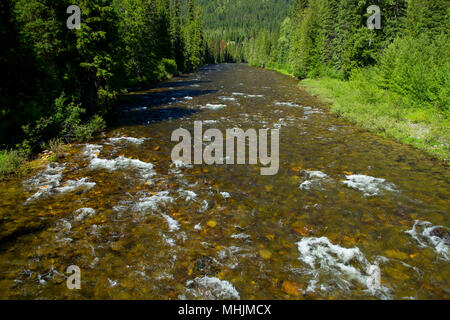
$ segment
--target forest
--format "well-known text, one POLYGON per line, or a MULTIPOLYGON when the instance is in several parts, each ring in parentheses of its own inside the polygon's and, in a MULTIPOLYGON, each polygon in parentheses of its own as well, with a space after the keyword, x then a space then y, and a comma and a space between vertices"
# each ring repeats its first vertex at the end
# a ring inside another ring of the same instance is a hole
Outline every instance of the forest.
POLYGON ((206 62, 207 53, 202 27, 202 9, 191 0, 184 2, 177 0, 84 0, 76 1, 81 10, 81 29, 69 30, 65 24, 69 16, 66 11, 72 1, 50 0, 16 0, 0 2, 0 34, 1 40, 0 67, 2 71, 0 89, 0 148, 5 150, 0 153, 0 165, 4 171, 10 171, 19 166, 22 159, 54 143, 78 141, 89 138, 96 132, 105 127, 105 120, 122 93, 128 88, 148 85, 182 72, 194 70, 206 62))
POLYGON ((366 128, 416 146, 444 160, 448 156, 449 122, 449 0, 376 0, 381 12, 381 28, 371 30, 365 24, 370 15, 366 10, 374 1, 358 0, 271 0, 264 1, 210 0, 79 0, 78 4, 81 10, 81 29, 70 30, 66 27, 68 0, 14 0, 0 3, 0 35, 1 39, 0 62, 2 72, 0 88, 0 165, 7 172, 19 167, 22 160, 52 144, 84 140, 103 128, 110 112, 129 88, 144 87, 182 72, 192 71, 204 64, 227 62, 247 62, 252 66, 271 68, 304 80, 299 84, 333 103, 332 111, 366 128))
MULTIPOLYGON (((449 46, 450 0, 1 0, 0 9, 0 300, 174 300, 174 308, 161 304, 164 313, 182 316, 190 312, 175 301, 223 300, 223 315, 253 316, 258 311, 252 301, 335 300, 450 300, 450 131, 449 102, 450 50, 449 46), (229 300, 251 301, 240 305, 229 300)), ((276 314, 291 311, 283 307, 272 310, 276 314)))
POLYGON ((347 0, 296 0, 277 32, 263 28, 242 42, 242 56, 250 65, 271 68, 304 80, 299 84, 332 103, 332 111, 367 129, 422 149, 439 158, 448 160, 450 132, 449 127, 450 50, 448 38, 450 1, 446 0, 385 0, 375 1, 347 0), (381 29, 369 29, 366 23, 372 13, 366 11, 371 4, 379 5, 381 13, 381 29))

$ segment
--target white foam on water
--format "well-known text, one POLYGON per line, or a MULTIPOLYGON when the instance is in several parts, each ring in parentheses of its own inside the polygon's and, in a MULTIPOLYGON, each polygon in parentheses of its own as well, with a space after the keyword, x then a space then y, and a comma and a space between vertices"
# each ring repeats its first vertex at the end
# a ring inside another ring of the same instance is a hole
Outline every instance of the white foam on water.
POLYGON ((186 282, 186 290, 188 294, 194 296, 192 297, 208 300, 215 300, 217 299, 222 300, 235 299, 239 300, 240 298, 239 293, 230 282, 225 280, 221 280, 216 277, 204 276, 193 279, 186 282))
POLYGON ((91 157, 98 157, 99 154, 103 148, 103 146, 99 145, 90 144, 86 144, 84 147, 84 152, 82 153, 86 156, 91 157))
POLYGON ((162 271, 162 273, 153 279, 158 280, 163 280, 167 279, 171 280, 174 279, 173 275, 170 274, 164 271, 163 273, 162 271))
POLYGON ((55 164, 49 164, 46 169, 40 172, 33 178, 29 179, 25 182, 27 186, 31 186, 39 188, 39 190, 26 200, 28 202, 39 198, 44 195, 48 194, 54 191, 54 188, 58 187, 61 183, 63 177, 61 172, 65 169, 65 165, 55 164))
POLYGON ((230 97, 225 97, 222 96, 218 98, 224 101, 236 101, 236 98, 230 97))
POLYGON ((446 261, 450 261, 450 238, 448 238, 449 233, 449 229, 443 226, 436 226, 431 223, 432 222, 416 220, 411 230, 406 231, 411 237, 417 241, 420 247, 431 247, 446 261), (444 237, 439 237, 436 231, 440 229, 445 230, 445 233, 444 237))
POLYGON ((320 171, 306 171, 306 170, 304 171, 308 178, 312 179, 316 178, 317 179, 323 179, 329 177, 326 174, 320 171))
POLYGON ((312 186, 312 181, 307 180, 303 182, 302 182, 299 187, 302 190, 310 190, 312 186))
POLYGON ((217 120, 203 120, 202 123, 205 124, 212 124, 217 123, 217 120))
POLYGON ((68 220, 64 219, 60 219, 58 222, 61 226, 62 231, 64 232, 68 232, 72 229, 72 225, 68 220))
POLYGON ((318 114, 322 113, 321 109, 319 109, 315 107, 303 107, 304 111, 304 114, 307 115, 318 114))
POLYGON ((201 212, 205 212, 208 209, 209 205, 208 201, 207 200, 203 200, 202 203, 202 205, 199 211, 201 212))
POLYGON ((140 198, 138 202, 134 204, 134 207, 140 211, 144 211, 148 209, 157 210, 161 204, 164 204, 173 202, 173 198, 170 196, 168 191, 161 191, 156 194, 149 197, 140 198))
POLYGON ((231 269, 235 269, 239 264, 242 259, 243 258, 248 257, 246 258, 252 257, 255 255, 253 251, 249 253, 248 249, 242 248, 244 247, 235 246, 232 246, 224 248, 223 249, 217 252, 217 256, 220 261, 215 261, 219 264, 227 267, 231 269))
POLYGON ((201 106, 202 109, 206 109, 215 110, 220 109, 226 107, 226 105, 222 104, 206 104, 205 106, 201 106))
POLYGON ((142 144, 146 139, 147 138, 137 138, 131 137, 124 136, 120 137, 110 138, 109 139, 107 139, 113 143, 122 143, 122 142, 135 144, 138 145, 142 144))
POLYGON ((183 96, 183 99, 188 100, 193 100, 193 97, 189 96, 185 96, 184 98, 183 96))
POLYGON ((91 216, 91 215, 95 214, 95 210, 91 208, 82 208, 75 211, 74 214, 76 214, 76 217, 73 219, 76 221, 80 221, 87 217, 87 216, 91 216))
POLYGON ((148 163, 135 159, 126 158, 123 156, 117 157, 119 158, 108 160, 110 159, 105 159, 94 157, 91 161, 89 167, 91 169, 105 169, 111 171, 125 169, 135 169, 139 171, 139 175, 144 179, 148 179, 152 177, 156 174, 154 170, 154 164, 148 163))
POLYGON ((54 164, 49 164, 46 169, 42 170, 44 171, 39 172, 37 176, 28 180, 27 179, 27 184, 36 185, 34 186, 50 185, 55 186, 59 185, 62 179, 62 171, 63 171, 65 167, 64 165, 54 164))
POLYGON ((231 195, 227 192, 221 192, 219 193, 223 196, 222 197, 226 199, 231 198, 231 195))
POLYGON ((112 280, 108 278, 108 280, 110 287, 114 287, 118 285, 118 281, 116 280, 112 280))
POLYGON ((170 233, 171 232, 179 230, 180 226, 180 224, 174 219, 168 215, 164 214, 162 214, 163 218, 167 221, 170 233))
POLYGON ((195 192, 188 190, 179 189, 178 192, 180 195, 180 196, 185 198, 185 201, 191 201, 196 199, 197 198, 197 194, 195 192))
POLYGON ((250 94, 250 95, 245 96, 248 98, 264 98, 264 96, 262 95, 255 95, 250 94))
POLYGON ((397 191, 395 185, 386 181, 385 179, 379 178, 363 175, 346 175, 347 180, 342 182, 349 188, 355 189, 364 193, 364 196, 373 196, 380 195, 384 191, 388 191, 393 192, 397 191))
POLYGON ((299 107, 301 106, 295 103, 287 102, 275 102, 274 104, 278 106, 282 106, 295 107, 299 107))
POLYGON ((131 112, 140 111, 146 111, 148 108, 145 106, 138 106, 130 109, 131 112))
POLYGON ((302 170, 302 173, 310 180, 306 180, 300 184, 299 188, 302 190, 311 190, 312 187, 316 186, 320 186, 323 180, 325 180, 329 179, 328 175, 320 171, 312 171, 302 170))
POLYGON ((232 95, 237 96, 243 96, 246 94, 242 93, 234 92, 236 93, 232 93, 232 95))
POLYGON ((162 237, 165 243, 170 246, 172 247, 176 245, 176 243, 174 239, 166 236, 167 235, 162 234, 162 237))
POLYGON ((199 223, 194 226, 194 230, 202 230, 201 224, 199 223))
POLYGON ((246 239, 250 238, 250 235, 243 233, 239 233, 241 234, 235 234, 231 235, 231 238, 236 239, 246 239))
POLYGON ((65 182, 63 186, 55 188, 56 191, 61 193, 74 191, 75 190, 82 189, 85 191, 87 191, 93 188, 96 184, 95 182, 90 182, 89 183, 88 178, 82 178, 78 180, 69 180, 65 182))
POLYGON ((329 127, 328 130, 329 131, 337 131, 337 127, 333 125, 329 127))
POLYGON ((297 243, 298 249, 300 253, 299 259, 307 265, 307 269, 306 273, 312 276, 312 280, 309 283, 307 290, 314 291, 318 289, 322 291, 326 291, 336 287, 344 291, 351 291, 351 281, 355 281, 366 287, 368 293, 383 298, 390 299, 388 287, 378 286, 371 281, 373 274, 373 270, 378 270, 378 265, 370 263, 358 247, 350 248, 345 248, 331 243, 328 238, 324 237, 319 238, 315 237, 305 237, 297 243), (321 287, 316 287, 319 282, 321 287))
POLYGON ((188 168, 192 168, 192 164, 185 162, 184 162, 181 160, 176 160, 172 162, 170 166, 172 167, 175 166, 177 168, 184 168, 182 167, 188 168))
POLYGON ((107 159, 99 158, 99 153, 103 147, 98 145, 86 145, 84 154, 90 157, 91 159, 89 166, 90 169, 105 169, 111 171, 126 169, 134 169, 139 171, 139 175, 144 179, 148 179, 152 177, 156 174, 154 170, 154 164, 144 162, 137 159, 132 159, 121 156, 117 158, 113 159, 107 159))

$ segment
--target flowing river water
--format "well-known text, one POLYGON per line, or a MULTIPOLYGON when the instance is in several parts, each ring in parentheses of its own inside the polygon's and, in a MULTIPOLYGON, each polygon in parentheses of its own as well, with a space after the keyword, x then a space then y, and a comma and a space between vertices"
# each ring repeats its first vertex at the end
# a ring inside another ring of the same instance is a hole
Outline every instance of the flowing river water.
POLYGON ((91 299, 421 299, 450 298, 449 169, 416 150, 363 131, 331 114, 318 100, 299 88, 296 80, 278 73, 237 64, 223 64, 205 67, 195 73, 173 79, 147 91, 135 93, 138 102, 122 106, 116 125, 88 143, 71 146, 64 156, 25 179, 0 184, 0 298, 91 299), (280 169, 276 176, 261 176, 260 165, 174 165, 170 156, 175 143, 171 141, 171 132, 181 127, 193 132, 193 121, 203 121, 203 129, 216 128, 224 132, 230 128, 280 128, 280 169), (67 267, 75 264, 81 269, 81 290, 69 290, 66 285, 67 267))

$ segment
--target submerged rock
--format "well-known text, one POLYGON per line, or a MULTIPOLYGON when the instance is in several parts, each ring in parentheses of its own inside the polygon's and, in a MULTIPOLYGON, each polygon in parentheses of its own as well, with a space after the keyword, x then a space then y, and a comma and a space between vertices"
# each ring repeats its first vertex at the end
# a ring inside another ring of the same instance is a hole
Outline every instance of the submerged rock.
POLYGON ((302 286, 296 282, 284 281, 282 284, 282 291, 292 296, 299 297, 303 295, 302 290, 302 286))
POLYGON ((261 249, 259 252, 260 256, 264 259, 270 259, 272 257, 272 253, 268 250, 264 249, 261 249))

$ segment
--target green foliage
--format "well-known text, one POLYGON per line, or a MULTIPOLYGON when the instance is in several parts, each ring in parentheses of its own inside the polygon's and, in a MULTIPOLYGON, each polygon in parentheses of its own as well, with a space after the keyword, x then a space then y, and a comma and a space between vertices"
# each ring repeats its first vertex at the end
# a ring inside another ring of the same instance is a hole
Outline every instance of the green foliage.
POLYGON ((430 107, 440 111, 448 116, 449 108, 450 68, 450 47, 447 37, 443 35, 436 38, 433 42, 425 34, 414 38, 408 37, 396 39, 385 51, 377 68, 379 76, 379 80, 380 86, 400 94, 409 98, 414 107, 423 106, 430 107))
POLYGON ((178 74, 178 70, 176 61, 172 59, 168 59, 164 58, 165 59, 162 59, 161 63, 164 73, 170 77, 178 74))
POLYGON ((24 155, 20 152, 16 150, 0 150, 0 180, 2 180, 9 175, 14 174, 19 174, 24 169, 25 159, 24 155))
POLYGON ((14 0, 0 2, 0 65, 2 72, 0 79, 0 148, 8 148, 15 146, 28 152, 37 151, 50 139, 60 138, 66 141, 78 141, 91 138, 93 134, 105 126, 101 117, 106 115, 116 103, 119 93, 124 87, 147 84, 166 79, 180 71, 189 71, 199 67, 206 61, 207 51, 203 33, 201 8, 195 8, 194 1, 190 1, 192 9, 187 20, 178 0, 81 0, 76 3, 81 9, 81 29, 71 30, 66 28, 67 7, 72 4, 69 0, 14 0))
POLYGON ((381 8, 382 30, 371 30, 366 27, 368 17, 367 8, 370 4, 366 1, 352 0, 296 0, 290 14, 283 22, 275 46, 271 45, 271 34, 266 30, 256 32, 245 44, 245 58, 251 65, 272 67, 285 70, 301 79, 309 77, 314 78, 326 75, 347 79, 354 76, 361 69, 376 66, 369 72, 362 73, 367 77, 371 73, 371 89, 366 92, 369 97, 376 87, 394 92, 407 99, 411 109, 431 108, 448 118, 449 98, 449 46, 448 42, 449 10, 449 0, 436 1, 414 0, 380 0, 377 4, 381 8))
POLYGON ((293 0, 267 0, 263 1, 255 0, 197 0, 197 4, 204 10, 204 23, 206 32, 209 37, 224 39, 226 41, 232 41, 241 42, 250 36, 253 30, 259 30, 266 29, 272 32, 279 28, 279 24, 283 21, 293 0))
POLYGON ((95 115, 86 121, 82 121, 82 115, 87 111, 73 101, 68 102, 68 98, 63 94, 55 100, 55 113, 50 116, 41 118, 33 125, 28 125, 24 126, 24 130, 27 136, 27 138, 24 143, 24 147, 29 146, 42 145, 45 137, 59 136, 67 142, 80 141, 92 138, 93 134, 102 130, 105 128, 105 122, 99 115, 95 115))
POLYGON ((299 84, 306 87, 308 91, 317 95, 331 104, 331 110, 338 115, 345 118, 362 127, 381 135, 393 138, 399 141, 421 149, 442 160, 450 158, 450 150, 448 142, 450 140, 449 119, 429 108, 411 108, 410 99, 389 90, 381 89, 374 80, 377 76, 376 70, 372 69, 359 70, 352 73, 350 80, 346 81, 328 77, 324 77, 316 80, 304 80, 299 84))
POLYGON ((190 71, 198 68, 204 63, 205 51, 205 44, 203 32, 202 10, 199 6, 194 10, 194 0, 189 0, 188 20, 185 35, 185 46, 187 61, 187 67, 190 71))
POLYGON ((244 43, 244 59, 252 65, 272 68, 302 78, 321 78, 304 82, 314 93, 330 98, 333 103, 332 111, 364 127, 383 135, 390 136, 423 149, 442 159, 449 158, 449 75, 450 51, 448 37, 450 11, 449 0, 380 0, 375 3, 381 8, 382 30, 370 30, 365 26, 369 15, 366 11, 371 2, 360 0, 295 0, 289 14, 281 24, 279 33, 263 29, 254 31, 244 43))
MULTIPOLYGON (((247 0, 196 0, 203 10, 204 22, 204 31, 208 49, 206 53, 206 58, 208 63, 229 62, 244 62, 246 56, 250 61, 250 57, 246 52, 250 51, 255 52, 255 48, 256 44, 248 41, 249 38, 255 39, 258 32, 265 32, 270 34, 269 38, 273 49, 269 58, 264 62, 256 58, 250 63, 257 65, 270 64, 270 60, 276 61, 275 51, 277 51, 276 44, 278 37, 279 24, 283 21, 293 0, 267 0, 263 1, 247 0), (248 46, 252 46, 251 50, 248 46)), ((259 44, 258 50, 263 50, 264 45, 259 44)), ((257 53, 262 57, 263 51, 257 53)))

